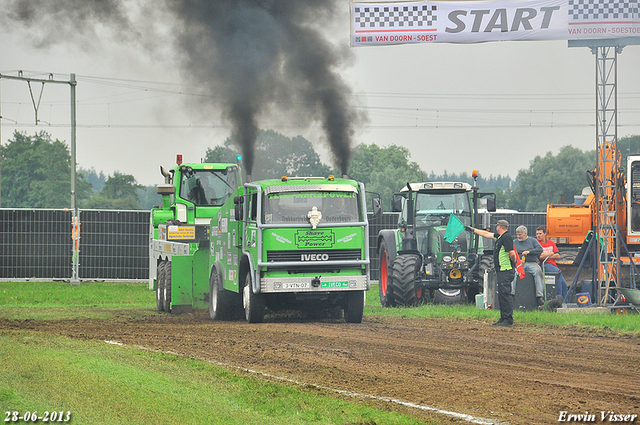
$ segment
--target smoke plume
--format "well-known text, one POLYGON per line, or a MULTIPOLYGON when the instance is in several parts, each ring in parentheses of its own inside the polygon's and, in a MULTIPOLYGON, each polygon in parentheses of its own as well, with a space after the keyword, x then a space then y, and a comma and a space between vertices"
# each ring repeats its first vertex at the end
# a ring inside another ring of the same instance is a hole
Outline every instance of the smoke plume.
MULTIPOLYGON (((268 116, 290 116, 289 125, 307 126, 320 121, 335 164, 345 174, 349 165, 354 128, 363 118, 350 106, 351 90, 338 74, 350 56, 349 50, 333 45, 327 36, 327 25, 336 19, 346 19, 347 8, 337 10, 338 0, 165 0, 165 2, 152 2, 153 6, 168 11, 170 18, 166 23, 173 26, 176 51, 185 79, 207 89, 207 96, 201 97, 210 111, 220 110, 232 129, 231 139, 241 148, 245 170, 250 174, 254 163, 254 148, 259 128, 268 126, 268 116)), ((92 32, 89 23, 112 26, 117 35, 140 42, 141 47, 149 48, 154 40, 142 40, 133 28, 149 28, 149 22, 136 22, 145 19, 143 12, 135 19, 130 18, 131 3, 118 0, 13 0, 10 5, 8 17, 29 26, 39 25, 50 19, 52 12, 64 17, 55 24, 78 25, 87 32, 92 32)))

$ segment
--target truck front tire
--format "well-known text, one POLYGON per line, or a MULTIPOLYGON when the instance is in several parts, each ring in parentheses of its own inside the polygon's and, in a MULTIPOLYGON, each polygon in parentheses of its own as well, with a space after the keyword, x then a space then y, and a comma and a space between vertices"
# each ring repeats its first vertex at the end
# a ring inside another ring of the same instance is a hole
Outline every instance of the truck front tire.
POLYGON ((245 319, 250 323, 259 323, 263 322, 265 313, 265 303, 263 294, 254 294, 252 288, 252 281, 250 272, 248 269, 243 280, 244 282, 243 286, 242 299, 243 309, 244 307, 245 319))
POLYGON ((349 323, 360 323, 362 322, 364 306, 365 302, 365 291, 356 291, 348 293, 346 303, 346 307, 344 310, 345 321, 349 323))
POLYGON ((212 320, 228 320, 234 318, 234 307, 236 307, 237 298, 237 294, 220 288, 219 276, 216 268, 214 267, 211 272, 209 283, 209 315, 212 320))

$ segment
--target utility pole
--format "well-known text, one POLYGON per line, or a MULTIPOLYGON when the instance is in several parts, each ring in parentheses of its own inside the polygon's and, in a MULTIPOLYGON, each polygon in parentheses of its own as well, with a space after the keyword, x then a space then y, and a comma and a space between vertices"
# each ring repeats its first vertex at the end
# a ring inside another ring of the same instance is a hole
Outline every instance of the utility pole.
MULTIPOLYGON (((38 111, 44 88, 46 83, 61 84, 67 84, 70 86, 71 118, 71 140, 70 144, 71 154, 71 174, 70 178, 71 192, 72 230, 73 244, 71 285, 78 285, 80 282, 78 276, 78 266, 80 227, 77 204, 76 181, 77 162, 76 161, 76 91, 77 81, 74 73, 70 74, 70 81, 60 80, 55 80, 53 74, 49 74, 49 79, 44 79, 25 77, 22 75, 22 71, 18 71, 18 76, 12 76, 0 74, 0 79, 16 80, 27 82, 35 112, 35 124, 38 125, 38 111), (42 83, 42 87, 36 104, 31 85, 33 83, 42 83)), ((1 172, 1 157, 0 159, 0 174, 1 172)), ((1 144, 1 132, 0 134, 0 146, 1 144)), ((2 117, 0 113, 0 121, 2 117)))
POLYGON ((568 40, 568 47, 588 47, 595 56, 596 62, 596 151, 595 195, 596 221, 594 231, 595 243, 598 248, 595 256, 596 284, 595 292, 599 306, 607 306, 611 287, 620 287, 620 241, 627 235, 620 235, 619 218, 619 205, 621 184, 619 152, 617 148, 617 57, 626 45, 640 45, 640 37, 627 37, 614 39, 568 40))

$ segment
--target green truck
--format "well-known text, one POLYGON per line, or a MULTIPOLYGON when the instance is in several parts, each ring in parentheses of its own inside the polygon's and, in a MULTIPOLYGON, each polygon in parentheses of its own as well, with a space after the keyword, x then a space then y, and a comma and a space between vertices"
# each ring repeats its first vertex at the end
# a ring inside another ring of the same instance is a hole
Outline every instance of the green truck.
POLYGON ((157 186, 157 191, 162 197, 162 205, 152 208, 150 220, 150 246, 149 281, 150 289, 156 290, 157 310, 178 313, 208 308, 208 290, 209 270, 208 266, 210 227, 211 220, 242 183, 242 177, 239 163, 182 163, 182 156, 178 155, 176 165, 169 170, 159 167, 164 178, 164 183, 157 186))
MULTIPOLYGON (((296 309, 315 315, 324 311, 344 313, 346 322, 359 323, 362 319, 366 291, 370 285, 370 269, 368 227, 364 184, 345 178, 323 177, 285 178, 242 183, 238 164, 181 164, 169 172, 161 168, 166 183, 157 188, 163 199, 163 205, 152 210, 150 258, 150 287, 156 290, 158 311, 177 313, 208 308, 211 319, 232 319, 243 316, 250 323, 262 322, 267 308, 272 311, 296 309), (215 194, 224 193, 220 198, 204 197, 210 203, 204 204, 190 192, 202 185, 197 179, 209 172, 209 186, 215 181, 215 194)), ((378 212, 379 199, 375 198, 374 204, 378 212)))
POLYGON ((368 225, 364 185, 353 180, 330 177, 283 178, 245 183, 221 209, 211 223, 210 290, 209 314, 212 319, 226 319, 241 311, 248 322, 263 322, 266 307, 272 311, 293 309, 310 312, 325 310, 343 311, 346 322, 358 323, 362 320, 366 290, 370 287, 368 225))

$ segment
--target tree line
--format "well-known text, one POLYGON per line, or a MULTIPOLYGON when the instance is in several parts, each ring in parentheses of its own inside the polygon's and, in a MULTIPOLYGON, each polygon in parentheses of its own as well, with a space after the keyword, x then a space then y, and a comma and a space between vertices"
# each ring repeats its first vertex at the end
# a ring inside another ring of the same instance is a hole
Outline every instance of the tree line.
MULTIPOLYGON (((59 140, 52 140, 50 135, 43 131, 30 135, 16 131, 8 142, 0 147, 1 163, 1 200, 3 208, 68 208, 70 201, 70 185, 71 157, 67 144, 59 140)), ((546 210, 547 203, 570 202, 588 186, 587 171, 595 169, 595 150, 583 151, 568 145, 561 148, 556 155, 550 152, 531 160, 527 169, 521 169, 515 178, 501 175, 478 176, 477 184, 483 192, 496 192, 498 207, 530 212, 546 210)), ((407 182, 438 181, 460 181, 474 184, 470 172, 437 174, 425 172, 411 157, 409 149, 394 144, 384 147, 373 144, 361 144, 355 147, 349 170, 349 177, 364 183, 368 191, 382 195, 384 210, 390 210, 392 196, 407 182)), ((323 163, 310 142, 300 135, 290 138, 272 130, 260 130, 256 145, 256 161, 252 174, 253 180, 286 176, 315 176, 340 175, 336 168, 323 163)), ((161 202, 154 186, 140 186, 134 176, 116 171, 111 175, 79 167, 76 184, 78 207, 84 209, 148 209, 161 202)), ((207 149, 203 162, 235 163, 239 152, 229 137, 220 145, 207 149)), ((621 154, 623 167, 629 154, 640 154, 640 134, 618 139, 618 149, 621 154)))

